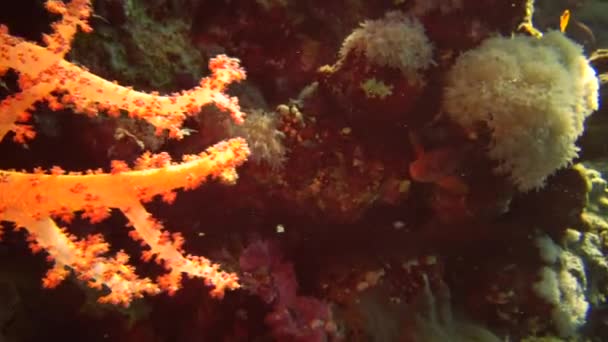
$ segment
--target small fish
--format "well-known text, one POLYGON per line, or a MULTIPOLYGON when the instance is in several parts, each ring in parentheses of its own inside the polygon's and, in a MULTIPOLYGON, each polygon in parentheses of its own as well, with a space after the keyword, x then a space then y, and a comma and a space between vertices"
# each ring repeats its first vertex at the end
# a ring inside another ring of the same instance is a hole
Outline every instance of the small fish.
POLYGON ((565 32, 569 22, 570 18, 570 13, 569 9, 567 9, 563 11, 560 17, 560 30, 562 33, 565 32))
POLYGON ((458 169, 461 168, 469 149, 468 147, 453 147, 449 146, 436 148, 430 151, 425 151, 418 135, 410 131, 409 134, 409 139, 414 151, 416 159, 409 164, 409 173, 412 180, 423 183, 432 183, 444 189, 448 190, 453 194, 465 194, 469 191, 468 186, 465 182, 458 174, 458 169))

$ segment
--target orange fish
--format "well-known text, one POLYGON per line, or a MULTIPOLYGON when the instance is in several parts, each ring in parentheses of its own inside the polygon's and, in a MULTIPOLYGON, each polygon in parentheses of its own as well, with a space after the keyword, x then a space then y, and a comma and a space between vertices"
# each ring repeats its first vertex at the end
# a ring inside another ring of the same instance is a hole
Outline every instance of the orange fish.
POLYGON ((418 136, 410 131, 409 138, 412 145, 416 159, 409 164, 409 173, 412 180, 423 183, 432 183, 454 194, 462 195, 468 193, 468 186, 461 177, 457 175, 457 171, 462 165, 464 159, 468 152, 467 147, 442 147, 436 148, 430 151, 425 151, 418 136))
POLYGON ((570 12, 567 8, 566 10, 564 10, 560 17, 560 30, 562 33, 565 32, 566 29, 568 25, 570 17, 570 12))

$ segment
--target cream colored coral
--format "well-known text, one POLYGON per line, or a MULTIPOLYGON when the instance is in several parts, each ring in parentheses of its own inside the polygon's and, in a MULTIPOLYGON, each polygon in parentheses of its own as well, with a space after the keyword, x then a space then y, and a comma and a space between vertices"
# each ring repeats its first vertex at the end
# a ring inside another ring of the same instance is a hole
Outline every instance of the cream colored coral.
POLYGON ((524 191, 541 187, 548 176, 558 169, 568 165, 579 154, 575 141, 582 133, 584 119, 598 108, 598 78, 582 53, 582 48, 558 32, 549 32, 539 39, 525 36, 517 36, 512 38, 496 37, 488 39, 475 49, 466 52, 458 58, 447 77, 444 95, 443 110, 456 122, 468 129, 476 129, 476 123, 483 123, 493 132, 488 152, 489 157, 499 163, 495 170, 499 173, 509 175, 519 190, 524 191))
MULTIPOLYGON (((558 334, 562 337, 570 337, 576 335, 577 331, 586 323, 589 308, 588 295, 590 291, 589 286, 589 278, 594 276, 589 270, 585 256, 578 255, 579 251, 562 248, 546 235, 536 238, 536 244, 541 254, 541 259, 547 264, 539 270, 539 280, 532 285, 535 294, 552 306, 551 317, 558 334), (552 257, 547 258, 548 254, 552 257)), ((579 232, 570 229, 567 234, 581 236, 579 232)))
POLYGON ((366 20, 345 39, 339 53, 341 60, 351 53, 358 53, 367 58, 372 65, 397 69, 409 76, 416 76, 418 72, 427 68, 433 64, 433 46, 426 35, 423 25, 415 18, 398 11, 387 12, 384 18, 373 20, 366 20))

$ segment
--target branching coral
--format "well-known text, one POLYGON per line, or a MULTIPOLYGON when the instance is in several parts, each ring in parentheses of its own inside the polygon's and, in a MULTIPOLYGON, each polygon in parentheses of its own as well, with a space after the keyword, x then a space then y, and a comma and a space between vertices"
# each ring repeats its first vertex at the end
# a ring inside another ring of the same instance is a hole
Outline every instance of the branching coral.
MULTIPOLYGON (((237 275, 220 270, 218 265, 201 256, 187 255, 182 247, 185 241, 179 233, 169 234, 148 212, 142 204, 158 196, 168 203, 174 202, 177 190, 195 189, 209 178, 219 178, 231 182, 236 180, 235 168, 245 161, 250 151, 243 138, 234 138, 217 144, 198 155, 185 156, 181 163, 172 162, 167 153, 141 155, 132 171, 123 161, 112 161, 112 172, 90 171, 83 173, 67 173, 56 165, 49 172, 37 167, 33 173, 12 170, 0 171, 0 221, 13 222, 17 228, 24 228, 29 234, 30 247, 34 252, 44 250, 54 265, 43 280, 44 287, 55 287, 72 271, 92 287, 111 291, 99 301, 127 305, 135 298, 164 291, 171 294, 180 288, 183 274, 204 279, 206 284, 213 287, 211 295, 222 297, 225 290, 238 288, 237 275), (138 278, 127 262, 129 257, 122 251, 111 257, 105 256, 110 247, 99 233, 80 240, 55 224, 55 218, 70 223, 76 211, 94 224, 110 216, 110 209, 119 209, 132 226, 131 237, 150 248, 141 254, 145 261, 154 259, 168 271, 155 281, 138 278)), ((63 59, 78 28, 90 31, 87 20, 91 12, 89 0, 73 0, 66 4, 61 1, 50 0, 45 3, 48 11, 61 15, 62 19, 53 25, 53 33, 44 37, 46 47, 9 35, 7 27, 0 27, 0 76, 10 69, 18 74, 20 91, 0 101, 0 140, 10 131, 14 131, 14 140, 21 142, 34 137, 33 127, 23 124, 36 102, 46 100, 52 110, 66 107, 93 116, 104 110, 113 116, 126 112, 132 117, 145 120, 155 126, 158 132, 168 131, 171 137, 181 138, 181 125, 187 116, 198 112, 203 105, 212 104, 231 113, 235 122, 242 122, 243 116, 236 100, 225 95, 223 91, 229 83, 243 79, 245 75, 237 60, 222 56, 210 60, 211 77, 203 78, 198 87, 178 94, 164 96, 135 91, 99 77, 63 59)))

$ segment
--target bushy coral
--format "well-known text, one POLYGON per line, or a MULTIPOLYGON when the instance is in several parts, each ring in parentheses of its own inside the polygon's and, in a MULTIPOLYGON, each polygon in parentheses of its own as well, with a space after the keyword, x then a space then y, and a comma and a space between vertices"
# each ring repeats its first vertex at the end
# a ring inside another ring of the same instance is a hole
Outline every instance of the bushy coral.
POLYGON ((496 37, 485 40, 480 46, 461 55, 448 74, 444 97, 443 109, 454 121, 469 130, 476 131, 481 123, 491 130, 488 156, 499 163, 495 170, 500 174, 508 175, 521 192, 541 187, 547 177, 556 170, 569 164, 579 153, 574 141, 582 134, 584 119, 598 108, 598 79, 582 52, 582 48, 558 32, 549 32, 539 39, 526 36, 517 36, 512 38, 496 37))
POLYGON ((426 35, 423 25, 415 18, 398 11, 387 12, 384 18, 373 20, 367 20, 361 23, 361 27, 353 31, 345 40, 340 50, 340 57, 343 58, 350 53, 362 53, 372 65, 397 69, 409 76, 414 75, 432 65, 433 46, 426 35))

